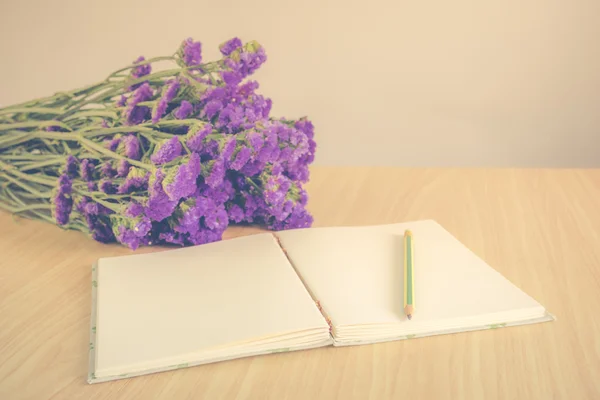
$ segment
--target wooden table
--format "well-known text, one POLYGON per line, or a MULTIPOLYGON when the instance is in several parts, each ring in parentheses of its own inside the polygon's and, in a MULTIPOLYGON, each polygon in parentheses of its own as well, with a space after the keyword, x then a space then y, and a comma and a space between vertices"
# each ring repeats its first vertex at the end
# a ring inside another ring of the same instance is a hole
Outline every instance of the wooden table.
MULTIPOLYGON (((316 226, 380 224, 434 218, 514 283, 547 307, 558 319, 554 322, 490 331, 483 331, 337 349, 328 348, 242 359, 96 385, 86 384, 90 306, 90 266, 97 257, 131 253, 128 249, 96 243, 75 232, 66 232, 47 224, 22 220, 14 221, 8 214, 0 213, 0 399, 212 399, 449 399, 600 399, 600 170, 318 168, 314 168, 309 190, 316 226)), ((227 237, 251 233, 255 230, 228 230, 227 237)))

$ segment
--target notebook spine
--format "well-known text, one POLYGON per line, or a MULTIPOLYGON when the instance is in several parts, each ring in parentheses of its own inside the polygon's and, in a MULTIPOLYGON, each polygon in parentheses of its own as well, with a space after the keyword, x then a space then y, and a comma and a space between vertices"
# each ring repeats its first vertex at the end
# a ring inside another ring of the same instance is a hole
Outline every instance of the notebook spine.
POLYGON ((319 300, 317 300, 312 292, 300 274, 295 267, 288 253, 282 244, 280 239, 277 234, 271 233, 279 247, 298 276, 302 282, 304 286, 315 303, 319 311, 325 320, 329 327, 329 332, 332 337, 333 335, 333 326, 332 322, 330 318, 324 310, 319 300))
POLYGON ((329 331, 330 335, 333 335, 333 326, 331 320, 327 314, 323 309, 321 305, 319 300, 315 300, 315 304, 316 303, 318 309, 325 319, 329 327, 329 331))

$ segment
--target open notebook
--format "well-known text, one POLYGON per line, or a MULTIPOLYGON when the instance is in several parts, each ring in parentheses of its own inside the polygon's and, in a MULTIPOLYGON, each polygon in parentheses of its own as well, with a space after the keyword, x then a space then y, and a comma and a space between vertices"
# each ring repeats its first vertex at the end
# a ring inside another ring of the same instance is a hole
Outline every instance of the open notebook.
POLYGON ((93 383, 248 356, 329 346, 354 345, 547 321, 555 318, 541 305, 494 270, 433 220, 379 226, 316 228, 257 234, 194 247, 152 253, 99 259, 93 270, 91 332, 88 382, 93 383), (403 233, 408 228, 414 235, 415 313, 409 322, 403 311, 403 233))

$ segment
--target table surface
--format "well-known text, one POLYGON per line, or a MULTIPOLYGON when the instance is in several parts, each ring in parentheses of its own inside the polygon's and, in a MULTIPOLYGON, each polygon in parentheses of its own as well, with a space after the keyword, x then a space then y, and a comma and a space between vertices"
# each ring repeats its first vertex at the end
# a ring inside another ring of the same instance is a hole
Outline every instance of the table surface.
MULTIPOLYGON (((246 358, 94 385, 86 384, 89 336, 91 263, 99 257, 128 254, 131 250, 97 243, 77 232, 67 232, 49 224, 12 218, 0 212, 0 398, 8 400, 25 399, 226 399, 385 399, 389 398, 446 399, 600 399, 600 170, 343 168, 315 167, 312 172, 309 207, 315 217, 315 226, 340 226, 381 224, 433 218, 515 284, 547 307, 557 318, 555 322, 344 348, 327 348, 246 358)), ((257 229, 234 229, 227 231, 225 238, 254 233, 257 229)))

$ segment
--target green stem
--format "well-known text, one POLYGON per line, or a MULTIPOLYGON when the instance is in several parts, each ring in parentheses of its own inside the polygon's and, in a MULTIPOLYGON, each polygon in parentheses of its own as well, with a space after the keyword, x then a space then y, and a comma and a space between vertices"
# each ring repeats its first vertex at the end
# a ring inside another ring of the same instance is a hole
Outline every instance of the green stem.
POLYGON ((16 114, 18 113, 31 114, 35 113, 40 114, 52 114, 56 115, 61 114, 65 111, 59 108, 37 107, 31 107, 27 108, 26 108, 0 109, 0 115, 9 114, 16 114))
POLYGON ((26 180, 38 183, 44 185, 52 187, 56 185, 56 181, 53 179, 49 179, 38 176, 23 173, 15 168, 15 167, 0 160, 0 168, 15 176, 22 178, 26 180))
POLYGON ((9 124, 0 124, 0 131, 12 130, 17 129, 38 127, 41 128, 51 126, 58 126, 67 130, 71 132, 71 128, 67 125, 59 121, 55 120, 49 120, 45 121, 29 122, 24 122, 9 124))
POLYGON ((54 165, 60 164, 64 164, 66 159, 66 157, 62 157, 62 159, 58 159, 43 161, 36 163, 30 164, 23 168, 20 168, 20 171, 25 172, 34 169, 40 169, 38 168, 54 165))
POLYGON ((114 76, 121 72, 141 66, 160 61, 175 61, 175 57, 171 56, 163 56, 161 57, 157 57, 143 61, 138 63, 134 63, 126 67, 120 69, 112 73, 109 77, 109 78, 114 76))

